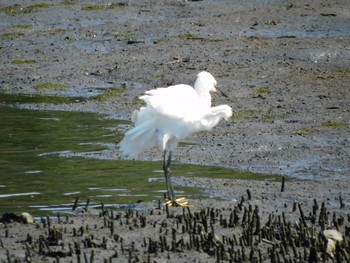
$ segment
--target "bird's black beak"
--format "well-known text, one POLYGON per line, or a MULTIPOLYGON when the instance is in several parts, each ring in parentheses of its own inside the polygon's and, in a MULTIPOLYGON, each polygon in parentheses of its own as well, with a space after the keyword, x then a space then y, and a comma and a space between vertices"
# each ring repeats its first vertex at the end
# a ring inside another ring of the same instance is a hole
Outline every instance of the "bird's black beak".
POLYGON ((214 88, 217 90, 217 93, 225 97, 229 97, 225 94, 227 93, 225 93, 220 89, 217 87, 214 88))

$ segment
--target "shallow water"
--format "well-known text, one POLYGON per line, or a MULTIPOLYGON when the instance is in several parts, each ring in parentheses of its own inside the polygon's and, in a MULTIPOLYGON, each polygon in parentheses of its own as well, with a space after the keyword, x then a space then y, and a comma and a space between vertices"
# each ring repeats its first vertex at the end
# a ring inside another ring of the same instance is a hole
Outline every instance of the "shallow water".
MULTIPOLYGON (((132 205, 140 201, 149 201, 163 198, 165 191, 165 185, 160 162, 123 161, 119 160, 105 160, 100 158, 102 151, 113 151, 116 147, 116 141, 122 137, 117 132, 115 127, 126 122, 111 119, 103 115, 87 113, 48 111, 37 111, 20 109, 16 106, 34 98, 24 96, 0 95, 0 214, 7 212, 21 212, 26 211, 38 215, 59 211, 69 212, 76 198, 80 199, 80 205, 84 206, 88 198, 91 206, 100 205, 102 201, 105 206, 117 207, 132 205)), ((254 177, 249 173, 238 173, 226 168, 174 164, 173 169, 174 175, 212 177, 254 177)), ((202 189, 176 186, 177 195, 183 195, 189 198, 196 198, 203 197, 202 189)), ((35 97, 36 102, 46 101, 47 97, 35 97)))

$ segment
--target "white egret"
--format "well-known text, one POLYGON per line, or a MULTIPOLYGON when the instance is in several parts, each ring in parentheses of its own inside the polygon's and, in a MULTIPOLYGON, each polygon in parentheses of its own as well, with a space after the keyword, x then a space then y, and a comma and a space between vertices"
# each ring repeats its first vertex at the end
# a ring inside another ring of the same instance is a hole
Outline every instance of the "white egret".
POLYGON ((125 155, 134 156, 154 146, 160 146, 163 151, 163 169, 165 177, 169 200, 169 204, 185 205, 188 201, 182 201, 176 199, 171 180, 170 168, 172 153, 178 142, 195 132, 212 129, 222 119, 228 120, 232 115, 232 110, 230 106, 226 105, 211 107, 211 97, 210 92, 220 91, 225 96, 220 90, 215 87, 217 83, 213 76, 209 73, 204 71, 199 73, 193 87, 183 84, 176 85, 165 88, 159 88, 147 91, 140 99, 146 102, 146 106, 134 111, 130 120, 135 124, 135 127, 125 133, 125 136, 120 143, 120 150, 125 155))

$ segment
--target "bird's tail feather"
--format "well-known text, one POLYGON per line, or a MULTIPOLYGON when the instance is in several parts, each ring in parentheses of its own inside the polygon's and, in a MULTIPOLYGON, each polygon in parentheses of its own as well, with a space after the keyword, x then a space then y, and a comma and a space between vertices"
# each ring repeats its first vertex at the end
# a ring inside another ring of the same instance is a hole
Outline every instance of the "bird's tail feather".
POLYGON ((120 149, 123 155, 134 156, 150 148, 154 147, 157 143, 155 134, 156 132, 152 120, 148 120, 148 121, 141 124, 142 125, 137 125, 132 129, 128 131, 123 139, 120 143, 120 149))

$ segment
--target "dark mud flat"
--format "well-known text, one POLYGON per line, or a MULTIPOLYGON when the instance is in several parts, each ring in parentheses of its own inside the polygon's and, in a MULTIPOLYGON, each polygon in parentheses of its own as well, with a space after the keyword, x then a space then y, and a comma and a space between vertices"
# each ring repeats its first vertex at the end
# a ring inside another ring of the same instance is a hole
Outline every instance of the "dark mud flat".
MULTIPOLYGON (((84 217, 61 217, 61 223, 51 216, 51 224, 40 222, 33 225, 24 225, 16 223, 2 224, 0 232, 0 257, 2 262, 28 261, 37 262, 207 262, 233 261, 277 262, 287 258, 292 262, 316 262, 316 254, 319 261, 332 261, 325 251, 327 242, 321 234, 324 229, 338 229, 344 240, 337 246, 334 261, 343 262, 349 261, 349 249, 350 99, 350 31, 349 5, 346 0, 326 3, 318 0, 292 2, 288 1, 165 1, 140 0, 111 3, 107 1, 46 1, 37 5, 30 1, 21 1, 20 5, 14 5, 13 1, 0 1, 0 71, 0 89, 1 93, 39 95, 55 97, 75 97, 74 101, 36 102, 21 103, 18 107, 40 110, 78 111, 108 113, 114 118, 128 119, 134 108, 140 106, 137 97, 147 89, 179 83, 192 83, 199 71, 206 70, 212 73, 229 98, 214 98, 214 104, 228 103, 235 111, 231 122, 222 123, 211 132, 193 135, 175 154, 178 162, 208 165, 219 165, 270 174, 275 173, 306 181, 288 182, 284 193, 280 192, 280 183, 253 181, 231 181, 177 178, 176 183, 201 186, 208 190, 208 196, 223 199, 190 200, 194 207, 189 209, 173 208, 168 214, 157 202, 148 204, 140 211, 109 212, 100 217, 91 211, 84 217), (246 189, 250 189, 250 201, 246 189)), ((155 150, 137 157, 146 160, 160 159, 159 151, 155 150)), ((115 151, 104 158, 121 159, 116 145, 115 151)), ((117 128, 123 133, 127 128, 126 124, 117 128)))
POLYGON ((85 215, 54 216, 41 218, 34 224, 9 223, 0 225, 0 262, 7 262, 348 262, 350 255, 349 245, 350 239, 349 229, 350 225, 349 210, 350 204, 343 200, 349 200, 349 184, 333 181, 330 185, 342 191, 334 196, 334 191, 326 190, 323 183, 297 182, 286 182, 283 193, 281 190, 281 183, 266 181, 259 182, 255 181, 200 179, 194 183, 210 185, 212 193, 219 190, 225 195, 229 195, 231 191, 240 196, 239 200, 221 201, 209 200, 191 200, 191 207, 187 208, 172 207, 168 208, 164 206, 162 201, 138 205, 132 209, 121 211, 96 210, 88 209, 85 215), (337 230, 341 235, 342 241, 331 241, 322 233, 330 229, 337 230))

